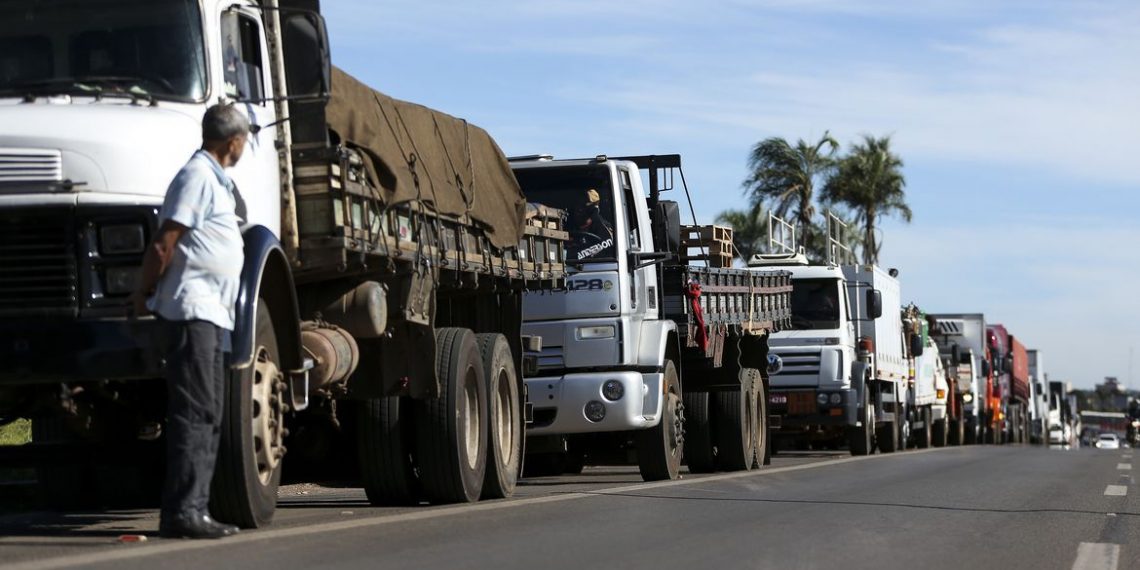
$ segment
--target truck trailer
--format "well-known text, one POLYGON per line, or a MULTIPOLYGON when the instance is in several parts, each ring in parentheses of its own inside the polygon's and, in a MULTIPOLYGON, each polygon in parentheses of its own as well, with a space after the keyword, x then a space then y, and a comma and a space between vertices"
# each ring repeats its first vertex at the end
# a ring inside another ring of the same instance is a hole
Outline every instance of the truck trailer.
POLYGON ((331 66, 324 24, 316 0, 93 0, 86 2, 14 0, 0 6, 2 22, 19 22, 19 35, 3 38, 4 75, 0 76, 0 355, 0 421, 32 417, 33 444, 10 450, 4 461, 31 463, 47 498, 91 499, 91 485, 107 479, 118 490, 155 489, 160 478, 164 409, 163 354, 154 341, 159 324, 153 317, 129 319, 127 303, 169 182, 200 143, 200 118, 211 103, 230 102, 246 113, 253 127, 243 159, 230 173, 238 188, 245 252, 224 396, 225 410, 210 510, 220 520, 251 528, 271 522, 286 456, 306 466, 312 477, 357 478, 374 504, 448 503, 511 495, 519 469, 527 410, 522 374, 526 351, 541 341, 521 335, 523 292, 561 288, 564 265, 559 213, 528 206, 500 149, 485 131, 458 118, 382 95, 331 66))
POLYGON ((1003 324, 993 324, 988 327, 988 340, 993 361, 991 366, 996 372, 995 392, 993 398, 999 421, 994 424, 995 434, 994 443, 1027 443, 1029 439, 1029 414, 1030 398, 1028 356, 1024 345, 1010 333, 1003 324))
POLYGON ((1047 442, 1052 411, 1048 375, 1044 373, 1043 358, 1042 351, 1035 349, 1027 350, 1031 395, 1030 422, 1031 420, 1030 441, 1036 444, 1046 444, 1047 442))
POLYGON ((637 463, 645 480, 675 479, 684 459, 690 471, 747 470, 764 463, 767 457, 768 336, 788 325, 792 287, 786 271, 758 272, 731 268, 731 239, 722 227, 681 225, 678 203, 660 198, 681 171, 680 155, 564 159, 535 155, 511 159, 514 171, 527 198, 567 211, 567 287, 556 292, 527 294, 524 304, 525 333, 543 338, 538 374, 526 381, 534 407, 534 421, 528 429, 529 472, 538 475, 580 470, 583 464, 637 463))

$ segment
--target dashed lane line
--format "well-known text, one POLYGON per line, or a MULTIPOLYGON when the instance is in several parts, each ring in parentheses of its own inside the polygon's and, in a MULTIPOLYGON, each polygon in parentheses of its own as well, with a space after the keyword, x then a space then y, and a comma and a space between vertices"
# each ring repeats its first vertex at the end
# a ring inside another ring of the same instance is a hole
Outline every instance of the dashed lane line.
POLYGON ((186 540, 160 541, 151 546, 115 546, 108 550, 30 561, 4 566, 5 570, 55 569, 141 558, 176 552, 184 552, 216 547, 333 532, 397 523, 420 521, 481 512, 504 510, 513 508, 596 497, 602 495, 730 480, 779 474, 870 460, 884 460, 897 457, 912 457, 916 455, 954 449, 950 447, 911 451, 901 454, 873 455, 843 458, 791 466, 729 473, 693 478, 638 484, 557 495, 478 503, 459 506, 433 508, 357 519, 243 533, 217 541, 186 540))
POLYGON ((1120 545, 1114 544, 1081 542, 1077 550, 1077 555, 1072 567, 1073 570, 1116 570, 1119 562, 1120 545))
POLYGON ((1118 470, 1131 470, 1133 466, 1129 463, 1120 463, 1116 466, 1118 470))
POLYGON ((1127 496, 1127 486, 1121 485, 1108 485, 1105 490, 1104 493, 1105 496, 1127 496))

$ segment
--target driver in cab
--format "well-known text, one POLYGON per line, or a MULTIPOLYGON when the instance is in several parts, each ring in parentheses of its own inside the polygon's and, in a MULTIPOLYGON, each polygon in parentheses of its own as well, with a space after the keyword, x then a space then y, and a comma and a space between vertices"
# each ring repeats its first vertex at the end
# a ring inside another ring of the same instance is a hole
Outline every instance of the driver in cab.
POLYGON ((600 193, 595 189, 588 189, 585 193, 583 202, 571 211, 568 227, 571 233, 571 259, 581 261, 593 258, 605 258, 612 257, 614 253, 614 234, 611 226, 600 214, 600 193))

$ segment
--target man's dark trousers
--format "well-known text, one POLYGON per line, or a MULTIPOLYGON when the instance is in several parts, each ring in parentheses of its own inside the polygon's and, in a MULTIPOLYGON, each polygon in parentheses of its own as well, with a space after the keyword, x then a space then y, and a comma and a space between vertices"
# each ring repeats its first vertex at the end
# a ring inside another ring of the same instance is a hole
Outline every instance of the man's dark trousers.
POLYGON ((177 517, 185 520, 196 519, 208 514, 209 489, 216 462, 223 409, 224 371, 226 330, 206 320, 166 321, 167 348, 166 369, 168 397, 166 439, 166 475, 162 504, 162 518, 177 517))

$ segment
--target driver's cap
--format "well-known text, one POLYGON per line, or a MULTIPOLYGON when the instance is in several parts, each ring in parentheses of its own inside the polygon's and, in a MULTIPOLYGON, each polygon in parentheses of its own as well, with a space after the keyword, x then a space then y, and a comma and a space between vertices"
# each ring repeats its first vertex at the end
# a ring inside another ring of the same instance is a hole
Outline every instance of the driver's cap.
POLYGON ((588 189, 586 192, 586 205, 596 205, 600 203, 600 195, 597 190, 593 189, 588 189))

